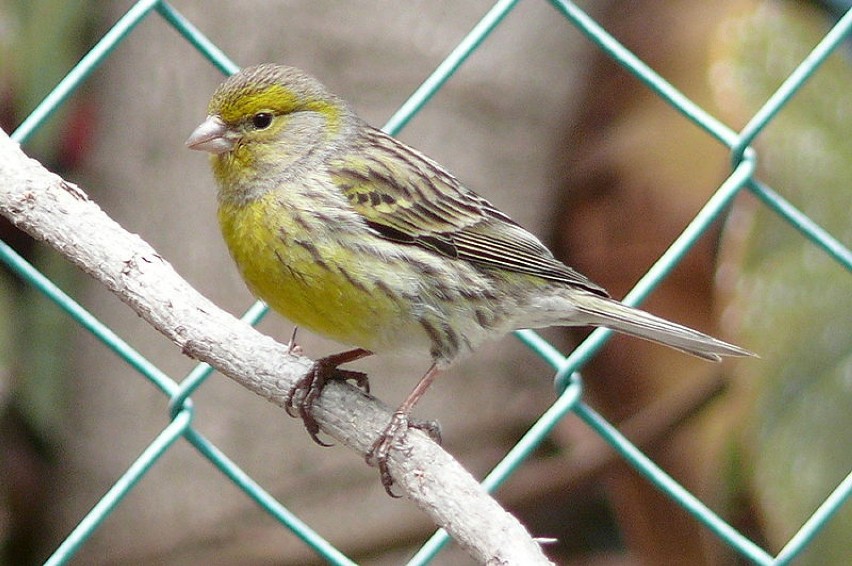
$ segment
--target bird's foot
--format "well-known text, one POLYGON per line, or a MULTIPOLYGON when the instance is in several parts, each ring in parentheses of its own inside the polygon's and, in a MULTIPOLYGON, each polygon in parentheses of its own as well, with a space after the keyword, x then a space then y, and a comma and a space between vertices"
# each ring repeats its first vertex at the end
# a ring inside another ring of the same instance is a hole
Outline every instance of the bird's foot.
POLYGON ((372 446, 365 459, 369 465, 378 467, 383 487, 388 495, 395 498, 401 497, 393 492, 392 487, 394 483, 388 465, 388 459, 390 450, 402 442, 408 429, 413 428, 423 431, 439 444, 441 443, 441 433, 439 424, 435 421, 425 421, 410 419, 406 413, 398 410, 393 415, 390 422, 372 446))
POLYGON ((300 417, 310 437, 318 444, 322 446, 332 446, 318 438, 320 427, 313 415, 313 406, 330 380, 352 381, 367 394, 370 390, 368 375, 362 372, 339 369, 339 365, 359 359, 370 354, 367 350, 356 349, 320 358, 314 362, 303 377, 291 388, 285 401, 285 408, 290 415, 300 417))

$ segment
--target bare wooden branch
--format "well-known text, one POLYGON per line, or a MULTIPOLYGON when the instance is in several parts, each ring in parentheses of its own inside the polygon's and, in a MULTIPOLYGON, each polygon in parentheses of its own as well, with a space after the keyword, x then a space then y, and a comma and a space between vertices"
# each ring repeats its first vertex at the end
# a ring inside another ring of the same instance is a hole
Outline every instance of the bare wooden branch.
MULTIPOLYGON (((155 250, 138 236, 127 232, 92 202, 82 190, 43 168, 38 162, 27 157, 7 135, 0 130, 0 212, 21 229, 54 247, 67 259, 107 287, 140 316, 177 345, 187 356, 209 363, 231 379, 281 407, 292 384, 303 375, 311 360, 289 354, 286 347, 215 306, 187 283, 155 250)), ((536 542, 516 519, 502 509, 452 457, 419 431, 410 431, 404 444, 391 451, 389 465, 398 489, 449 533, 477 561, 492 564, 538 564, 549 563, 536 542)), ((390 408, 348 384, 331 383, 314 406, 317 420, 325 432, 363 457, 391 417, 390 408)))

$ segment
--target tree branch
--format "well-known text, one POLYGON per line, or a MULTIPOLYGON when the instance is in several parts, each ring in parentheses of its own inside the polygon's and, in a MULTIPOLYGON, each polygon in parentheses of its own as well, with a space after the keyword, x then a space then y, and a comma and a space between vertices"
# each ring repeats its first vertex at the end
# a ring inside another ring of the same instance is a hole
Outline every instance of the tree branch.
MULTIPOLYGON (((38 162, 27 157, 7 135, 0 130, 0 212, 21 229, 52 246, 74 264, 107 287, 139 315, 191 357, 206 362, 251 391, 282 407, 293 383, 306 372, 311 360, 290 354, 284 346, 215 306, 182 279, 156 251, 138 236, 127 232, 92 202, 82 190, 43 168, 38 162)), ((540 564, 548 562, 537 543, 517 520, 501 508, 457 462, 420 431, 409 431, 404 446, 391 450, 389 465, 397 487, 438 525, 444 527, 471 556, 482 563, 540 564)), ((316 419, 327 434, 364 456, 392 416, 389 408, 348 384, 332 382, 314 406, 316 419)))

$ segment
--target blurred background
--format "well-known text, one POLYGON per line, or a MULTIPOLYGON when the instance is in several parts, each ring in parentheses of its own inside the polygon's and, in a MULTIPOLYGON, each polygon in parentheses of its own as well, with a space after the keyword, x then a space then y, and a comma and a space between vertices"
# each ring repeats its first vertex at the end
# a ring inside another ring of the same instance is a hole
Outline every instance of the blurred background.
MULTIPOLYGON (((848 272, 748 194, 742 194, 726 220, 704 237, 644 307, 755 350, 762 359, 713 365, 634 339, 615 337, 583 372, 588 401, 695 495, 771 553, 779 550, 852 467, 852 281, 848 272)), ((399 136, 448 167, 467 184, 548 242, 559 257, 622 298, 730 173, 730 153, 593 47, 546 2, 526 1, 518 7, 399 136)), ((214 185, 205 158, 184 148, 183 141, 205 115, 206 103, 222 76, 155 13, 146 19, 23 149, 80 186, 117 221, 152 244, 185 278, 222 307, 239 316, 252 302, 217 232, 214 185)), ((0 564, 37 564, 43 561, 168 422, 168 399, 4 268, 0 275, 0 564)), ((240 66, 272 61, 303 67, 350 101, 367 121, 380 127, 491 6, 490 1, 338 2, 234 0, 172 3, 240 66)), ((545 445, 496 495, 537 536, 557 538, 547 551, 559 564, 736 564, 745 562, 624 464, 578 420, 568 417, 545 445)), ((389 499, 363 459, 341 447, 324 449, 310 442, 300 422, 216 373, 195 393, 195 426, 274 496, 355 561, 378 565, 403 563, 435 528, 409 503, 389 499)), ((734 129, 741 128, 825 33, 843 7, 788 1, 653 2, 580 2, 611 33, 684 93, 734 129)), ((82 547, 74 564, 313 564, 321 561, 186 444, 178 442, 82 547)), ((845 244, 852 243, 848 196, 852 167, 852 73, 849 46, 835 54, 757 140, 761 178, 845 244)), ((445 447, 476 475, 482 477, 554 400, 551 369, 509 336, 453 367, 418 405, 418 416, 441 421, 445 447)), ((132 3, 126 1, 0 0, 0 126, 10 132, 132 3)), ((102 288, 2 221, 0 236, 150 359, 178 380, 194 366, 191 360, 102 288)), ((380 357, 357 365, 370 373, 374 394, 393 406, 411 390, 428 360, 380 357)), ((848 503, 801 557, 800 564, 846 564, 852 512, 848 503)), ((333 352, 340 346, 303 333, 299 340, 311 358, 333 352)), ((259 327, 283 342, 290 338, 290 324, 270 314, 259 327)), ((551 329, 544 334, 565 352, 584 335, 551 329)), ((435 564, 467 564, 466 555, 450 547, 435 564)))

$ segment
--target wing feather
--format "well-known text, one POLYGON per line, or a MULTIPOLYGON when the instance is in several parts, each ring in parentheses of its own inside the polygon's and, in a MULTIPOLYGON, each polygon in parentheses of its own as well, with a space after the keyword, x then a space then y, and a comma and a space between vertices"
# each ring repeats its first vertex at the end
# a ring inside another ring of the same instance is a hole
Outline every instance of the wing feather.
POLYGON ((606 291, 581 274, 555 259, 551 253, 539 240, 486 200, 463 186, 457 179, 427 157, 378 130, 370 128, 358 142, 367 146, 357 154, 372 156, 367 159, 346 158, 333 160, 330 164, 334 179, 354 209, 364 218, 367 225, 384 238, 406 244, 417 245, 449 257, 468 261, 484 269, 502 269, 531 275, 584 288, 599 295, 608 296, 606 291))

